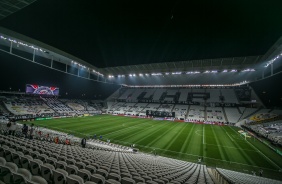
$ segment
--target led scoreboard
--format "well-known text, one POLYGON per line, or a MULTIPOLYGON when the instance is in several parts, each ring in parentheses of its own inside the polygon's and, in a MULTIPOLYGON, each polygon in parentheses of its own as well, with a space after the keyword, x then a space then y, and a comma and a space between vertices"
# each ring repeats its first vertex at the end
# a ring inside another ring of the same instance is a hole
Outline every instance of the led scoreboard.
POLYGON ((54 87, 42 86, 31 84, 27 84, 26 87, 26 93, 29 94, 47 95, 53 95, 58 96, 59 94, 59 89, 58 87, 54 87))
POLYGON ((158 111, 146 110, 146 114, 147 116, 160 117, 175 117, 175 112, 158 111))

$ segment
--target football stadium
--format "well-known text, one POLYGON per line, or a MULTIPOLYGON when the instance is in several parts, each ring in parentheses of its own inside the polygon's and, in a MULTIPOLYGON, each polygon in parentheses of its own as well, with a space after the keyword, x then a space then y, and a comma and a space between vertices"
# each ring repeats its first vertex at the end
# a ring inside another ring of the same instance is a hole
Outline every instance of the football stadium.
POLYGON ((182 0, 172 1, 118 1, 26 0, 0 0, 0 134, 0 183, 39 184, 179 184, 190 183, 211 184, 244 183, 248 184, 267 183, 282 183, 282 50, 281 3, 273 2, 262 3, 254 1, 242 2, 211 1, 187 2, 182 0))

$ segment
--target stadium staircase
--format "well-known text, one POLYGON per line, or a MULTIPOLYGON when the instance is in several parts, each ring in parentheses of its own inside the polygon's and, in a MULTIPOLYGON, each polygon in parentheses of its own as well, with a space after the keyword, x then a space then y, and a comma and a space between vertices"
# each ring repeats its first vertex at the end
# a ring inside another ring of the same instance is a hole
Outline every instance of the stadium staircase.
MULTIPOLYGON (((243 111, 242 113, 240 109, 238 106, 236 107, 238 111, 242 116, 243 113, 243 111)), ((240 119, 240 118, 239 117, 239 119, 240 119)))
POLYGON ((188 108, 186 114, 185 119, 188 119, 188 115, 190 110, 191 105, 188 105, 188 108))
POLYGON ((207 120, 207 107, 205 105, 204 110, 204 119, 207 120))
POLYGON ((254 100, 256 100, 256 104, 257 103, 264 108, 265 108, 265 106, 256 93, 252 87, 250 85, 251 91, 251 98, 254 100))
POLYGON ((105 101, 115 101, 117 98, 118 100, 118 98, 121 94, 120 93, 120 89, 123 87, 120 88, 107 98, 105 101))
POLYGON ((253 112, 246 116, 241 119, 246 119, 254 115, 262 109, 264 108, 262 107, 259 108, 253 112))

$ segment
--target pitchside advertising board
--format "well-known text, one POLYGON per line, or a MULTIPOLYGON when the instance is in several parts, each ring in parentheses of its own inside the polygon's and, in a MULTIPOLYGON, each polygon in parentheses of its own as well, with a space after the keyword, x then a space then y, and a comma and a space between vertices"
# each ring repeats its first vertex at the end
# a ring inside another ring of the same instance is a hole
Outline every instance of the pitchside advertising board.
POLYGON ((175 117, 175 112, 171 112, 159 111, 146 110, 146 114, 147 116, 160 117, 175 117))
POLYGON ((57 87, 42 86, 38 85, 31 84, 27 84, 26 87, 26 93, 29 94, 47 95, 59 96, 57 95, 59 95, 59 88, 57 87))

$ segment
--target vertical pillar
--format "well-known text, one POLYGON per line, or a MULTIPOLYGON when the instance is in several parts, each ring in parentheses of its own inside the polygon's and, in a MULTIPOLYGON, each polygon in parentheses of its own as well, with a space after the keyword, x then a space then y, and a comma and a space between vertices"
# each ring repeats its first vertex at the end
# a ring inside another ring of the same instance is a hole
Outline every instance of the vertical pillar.
POLYGON ((67 68, 68 65, 66 63, 66 73, 68 73, 67 68))
POLYGON ((13 42, 11 40, 10 49, 10 53, 12 53, 12 48, 13 42))
POLYGON ((78 74, 77 74, 79 77, 79 65, 78 68, 78 74))
POLYGON ((273 62, 271 65, 271 77, 273 74, 273 62))
POLYGON ((35 50, 34 48, 33 55, 33 60, 31 61, 35 62, 35 50))
POLYGON ((51 68, 53 68, 53 56, 52 54, 51 63, 51 68))

